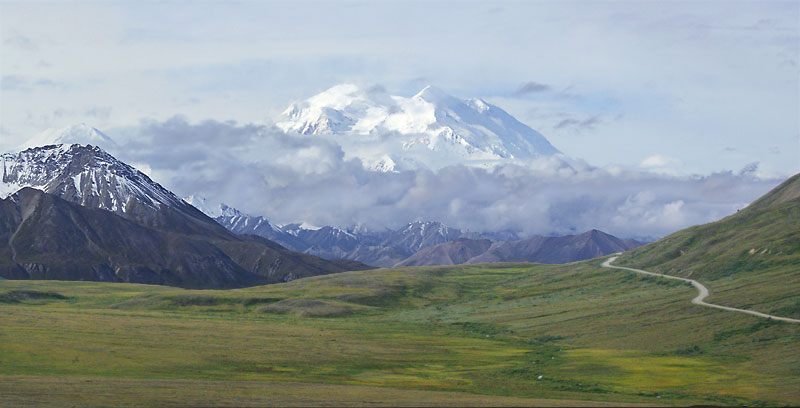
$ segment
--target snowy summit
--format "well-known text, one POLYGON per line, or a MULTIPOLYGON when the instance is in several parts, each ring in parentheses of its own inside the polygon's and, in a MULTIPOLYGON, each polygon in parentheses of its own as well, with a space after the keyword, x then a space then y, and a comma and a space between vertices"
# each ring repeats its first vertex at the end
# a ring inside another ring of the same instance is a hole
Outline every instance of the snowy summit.
POLYGON ((454 97, 430 85, 411 97, 389 95, 383 88, 374 87, 365 90, 351 84, 341 84, 291 106, 283 112, 276 125, 288 133, 334 137, 350 158, 359 158, 367 167, 380 171, 392 171, 419 167, 440 168, 451 164, 489 165, 512 160, 523 161, 538 157, 561 154, 543 135, 517 120, 502 109, 478 98, 464 100, 454 97))

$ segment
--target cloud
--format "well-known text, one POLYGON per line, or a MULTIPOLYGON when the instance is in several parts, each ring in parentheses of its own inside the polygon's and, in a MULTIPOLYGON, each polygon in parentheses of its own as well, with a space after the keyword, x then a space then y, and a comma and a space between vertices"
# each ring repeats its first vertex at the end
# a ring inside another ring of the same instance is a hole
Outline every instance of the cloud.
POLYGON ((558 122, 554 127, 556 129, 572 128, 580 130, 587 129, 593 129, 602 121, 599 116, 595 115, 590 117, 586 119, 581 120, 573 118, 564 119, 558 122))
POLYGON ((0 78, 0 89, 5 90, 14 90, 25 89, 28 83, 21 78, 17 76, 11 75, 7 75, 0 78))
POLYGON ((521 84, 514 93, 515 96, 519 96, 527 94, 538 93, 549 91, 552 88, 548 85, 531 81, 521 84))
POLYGON ((2 43, 7 46, 14 46, 27 51, 34 51, 38 49, 38 45, 29 38, 21 35, 17 35, 6 38, 2 43))
MULTIPOLYGON (((647 172, 595 167, 583 162, 552 157, 535 160, 524 166, 510 164, 487 169, 456 165, 434 171, 426 169, 388 173, 367 171, 358 159, 346 159, 340 146, 327 138, 288 135, 273 127, 212 121, 195 123, 176 117, 165 121, 149 121, 129 129, 112 129, 107 132, 121 144, 116 156, 126 161, 146 166, 151 177, 181 195, 198 194, 214 201, 223 202, 253 214, 264 215, 277 224, 304 222, 314 225, 354 226, 359 224, 372 228, 395 228, 413 220, 438 220, 454 227, 476 231, 515 231, 523 235, 576 233, 595 228, 623 237, 654 238, 690 225, 712 221, 734 212, 776 185, 780 180, 756 178, 753 171, 715 173, 704 177, 678 177, 647 172)), ((663 163, 653 158, 653 164, 663 163)))
POLYGON ((757 174, 759 166, 759 162, 753 162, 748 164, 741 169, 739 173, 742 176, 754 176, 757 174))
POLYGON ((5 90, 16 90, 27 91, 37 87, 44 87, 49 88, 61 86, 61 84, 50 79, 42 78, 34 80, 30 80, 20 76, 14 75, 4 75, 0 80, 0 89, 5 90))
POLYGON ((92 106, 84 111, 84 116, 92 117, 100 119, 108 119, 113 109, 110 107, 92 106))
POLYGON ((679 162, 677 159, 671 157, 665 156, 659 154, 655 154, 647 157, 639 164, 640 167, 647 168, 659 168, 675 164, 679 162))
POLYGON ((372 86, 371 86, 365 91, 368 93, 375 93, 382 94, 387 92, 386 88, 381 85, 377 84, 372 86))

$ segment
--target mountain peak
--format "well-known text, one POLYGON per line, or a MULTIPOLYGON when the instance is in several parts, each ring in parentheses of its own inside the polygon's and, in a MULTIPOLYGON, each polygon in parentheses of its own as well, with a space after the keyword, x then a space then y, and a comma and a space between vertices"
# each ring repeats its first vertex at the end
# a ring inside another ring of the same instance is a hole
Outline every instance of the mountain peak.
POLYGON ((536 157, 560 154, 542 135, 514 118, 503 110, 478 98, 463 100, 450 95, 437 87, 429 85, 412 97, 392 96, 378 85, 364 91, 354 84, 339 84, 303 101, 292 104, 275 123, 285 132, 309 135, 335 135, 347 158, 359 158, 366 168, 378 171, 402 171, 410 168, 425 167, 433 169, 459 164, 488 167, 510 160, 528 160, 536 157))
POLYGON ((2 167, 2 183, 0 183, 0 195, 5 196, 11 194, 24 187, 32 187, 84 206, 103 209, 114 212, 122 216, 142 221, 149 220, 164 208, 170 208, 194 216, 202 216, 179 198, 141 172, 127 164, 120 161, 99 147, 90 145, 72 144, 52 144, 28 149, 18 153, 5 153, 0 156, 2 167))
POLYGON ((419 99, 435 104, 446 103, 457 99, 447 93, 441 89, 432 85, 427 85, 419 92, 412 97, 415 99, 419 99))

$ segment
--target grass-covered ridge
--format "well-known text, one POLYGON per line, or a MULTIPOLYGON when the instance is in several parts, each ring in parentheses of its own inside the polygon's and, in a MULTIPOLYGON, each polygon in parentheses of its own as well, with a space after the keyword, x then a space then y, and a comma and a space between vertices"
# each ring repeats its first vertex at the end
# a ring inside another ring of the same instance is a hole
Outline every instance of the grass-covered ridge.
MULTIPOLYGON (((799 399, 800 331, 799 325, 783 324, 689 305, 694 290, 689 286, 599 267, 599 260, 560 266, 510 264, 415 268, 354 272, 298 280, 291 283, 227 291, 191 291, 158 286, 72 282, 0 281, 0 296, 20 290, 59 294, 64 298, 1 304, 0 322, 0 383, 13 384, 0 390, 0 405, 30 397, 49 405, 64 402, 63 388, 109 393, 126 386, 140 391, 120 393, 118 403, 169 405, 204 395, 204 405, 265 405, 264 393, 282 405, 316 405, 330 400, 342 404, 524 405, 566 403, 723 404, 786 404, 799 399), (161 387, 178 388, 185 399, 169 400, 161 387), (327 387, 331 395, 302 391, 316 387, 327 387), (297 389, 296 395, 275 389, 297 389)), ((109 401, 97 396, 81 400, 73 395, 73 403, 107 405, 109 401)))
POLYGON ((800 175, 795 175, 749 206, 722 220, 681 230, 658 241, 625 253, 615 263, 621 266, 628 266, 695 279, 705 284, 712 293, 708 301, 735 307, 748 308, 793 318, 800 318, 800 226, 800 175), (742 292, 738 289, 743 286, 754 286, 750 290, 742 292))

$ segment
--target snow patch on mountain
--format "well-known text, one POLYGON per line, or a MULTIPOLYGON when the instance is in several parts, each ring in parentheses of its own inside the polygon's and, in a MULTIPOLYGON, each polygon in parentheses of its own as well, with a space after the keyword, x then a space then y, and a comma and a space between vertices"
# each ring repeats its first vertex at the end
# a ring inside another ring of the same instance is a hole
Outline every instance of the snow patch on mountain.
POLYGON ((0 156, 0 165, 2 165, 2 186, 0 186, 0 197, 4 198, 24 187, 33 187, 85 206, 104 209, 119 213, 125 213, 130 205, 143 205, 157 210, 162 205, 178 208, 185 204, 179 198, 139 171, 115 158, 97 146, 73 144, 58 144, 27 149, 18 153, 5 153, 0 156))
POLYGON ((347 158, 359 158, 367 168, 379 171, 395 171, 423 166, 435 169, 454 164, 465 164, 487 166, 510 161, 524 161, 539 157, 561 154, 544 136, 514 118, 500 108, 480 99, 463 100, 452 96, 437 88, 428 86, 412 97, 393 96, 380 89, 363 90, 353 84, 340 84, 303 101, 293 104, 282 113, 276 125, 285 132, 334 138, 342 147, 347 158))

